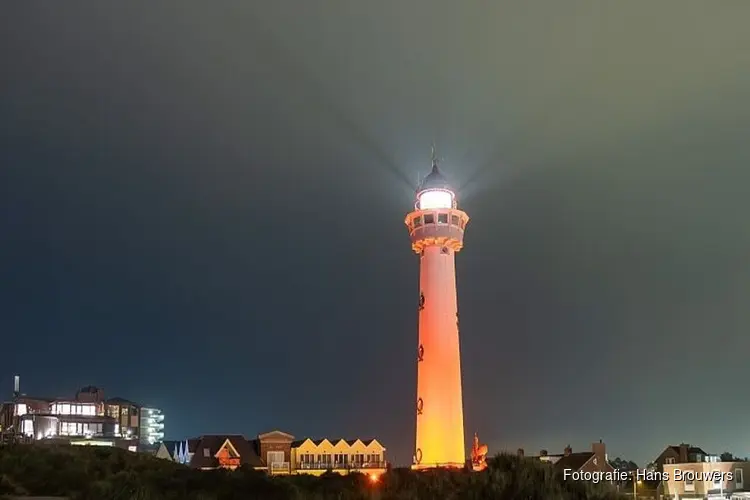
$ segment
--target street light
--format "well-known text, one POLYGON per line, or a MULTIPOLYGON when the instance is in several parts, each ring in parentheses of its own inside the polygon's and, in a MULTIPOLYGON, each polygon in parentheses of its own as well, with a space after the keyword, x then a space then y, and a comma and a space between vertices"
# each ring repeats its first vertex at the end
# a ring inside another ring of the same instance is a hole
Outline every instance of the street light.
POLYGON ((634 500, 637 498, 637 485, 642 484, 642 481, 640 480, 636 480, 635 476, 633 479, 633 496, 634 500))

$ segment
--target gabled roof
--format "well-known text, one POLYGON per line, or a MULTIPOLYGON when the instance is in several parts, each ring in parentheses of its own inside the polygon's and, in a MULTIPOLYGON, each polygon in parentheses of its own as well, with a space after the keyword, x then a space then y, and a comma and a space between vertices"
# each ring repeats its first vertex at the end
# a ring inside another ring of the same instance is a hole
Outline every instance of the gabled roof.
POLYGON ((194 438, 192 439, 188 439, 188 452, 191 453, 195 453, 196 448, 199 442, 200 442, 200 438, 194 438))
POLYGON ((180 442, 180 441, 169 440, 167 441, 162 441, 160 446, 164 446, 169 455, 172 456, 174 455, 175 449, 180 442))
POLYGON ((348 442, 348 441, 342 438, 337 438, 339 439, 331 439, 329 442, 335 447, 339 445, 343 442, 347 447, 351 446, 348 442))
POLYGON ((290 434, 278 430, 274 430, 269 432, 260 434, 258 435, 258 439, 263 440, 261 441, 269 440, 294 441, 294 436, 290 434))
MULTIPOLYGON (((699 453, 705 455, 709 455, 709 454, 705 452, 702 448, 693 446, 688 446, 687 453, 690 454, 695 454, 699 453)), ((676 453, 679 454, 681 445, 671 445, 667 447, 670 448, 676 453)))
POLYGON ((385 450, 385 447, 376 439, 366 439, 368 440, 363 440, 362 442, 366 447, 370 447, 372 445, 376 445, 384 450, 385 450))
POLYGON ((328 440, 327 438, 317 439, 306 438, 294 441, 290 444, 294 448, 298 448, 309 441, 315 446, 319 446, 324 442, 329 443, 333 448, 343 442, 350 447, 355 445, 358 442, 365 447, 367 447, 373 444, 384 450, 387 449, 376 439, 368 439, 364 440, 360 439, 345 439, 341 438, 328 440))
POLYGON ((298 448, 308 441, 309 441, 314 444, 316 444, 309 438, 304 438, 304 439, 292 441, 291 446, 293 448, 298 448))
POLYGON ((240 453, 236 449, 232 443, 230 439, 226 439, 222 444, 216 454, 220 454, 219 453, 222 449, 227 450, 229 451, 231 456, 239 458, 240 457, 240 453))
POLYGON ((234 449, 240 455, 240 463, 249 465, 253 467, 260 467, 264 465, 262 461, 258 455, 254 441, 247 440, 244 436, 238 435, 208 435, 200 437, 196 444, 194 453, 189 466, 196 468, 209 468, 218 467, 218 460, 215 456, 226 442, 229 441, 234 449), (208 449, 208 456, 205 456, 204 449, 208 449))
POLYGON ((584 452, 571 453, 559 459, 553 466, 561 470, 569 469, 573 471, 578 471, 590 460, 595 456, 595 452, 590 451, 584 452))

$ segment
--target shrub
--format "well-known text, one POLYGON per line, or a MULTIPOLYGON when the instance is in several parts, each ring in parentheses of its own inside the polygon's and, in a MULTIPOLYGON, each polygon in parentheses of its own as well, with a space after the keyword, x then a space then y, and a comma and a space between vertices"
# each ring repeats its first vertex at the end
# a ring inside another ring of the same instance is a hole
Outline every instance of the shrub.
POLYGON ((247 500, 415 500, 419 499, 470 500, 496 499, 555 500, 612 500, 620 498, 609 485, 563 480, 562 475, 550 466, 534 460, 510 455, 499 455, 490 461, 487 470, 480 472, 437 470, 417 472, 407 469, 391 469, 375 484, 366 475, 355 473, 344 476, 334 473, 326 473, 319 477, 303 475, 269 477, 264 473, 245 467, 232 472, 223 470, 209 471, 192 470, 180 464, 114 448, 80 447, 57 445, 10 445, 0 448, 0 494, 14 494, 48 496, 64 496, 79 500, 247 500))

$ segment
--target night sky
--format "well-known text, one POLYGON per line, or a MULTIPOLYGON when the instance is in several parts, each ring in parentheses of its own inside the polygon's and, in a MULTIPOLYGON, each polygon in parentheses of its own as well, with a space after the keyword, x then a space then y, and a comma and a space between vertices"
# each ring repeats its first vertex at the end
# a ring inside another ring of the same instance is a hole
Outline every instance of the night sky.
POLYGON ((85 384, 165 410, 167 437, 182 438, 208 433, 254 434, 278 428, 299 437, 378 437, 396 463, 411 463, 415 426, 418 265, 402 220, 412 207, 417 176, 430 170, 430 144, 435 140, 445 173, 460 189, 459 205, 472 217, 457 263, 467 443, 475 430, 493 451, 583 449, 603 438, 610 454, 644 463, 670 444, 690 442, 710 451, 750 455, 747 353, 750 348, 750 195, 750 4, 746 0, 630 2, 389 0, 371 1, 81 2, 9 2, 0 13, 0 387, 8 398, 17 372, 27 394, 64 397, 85 384))

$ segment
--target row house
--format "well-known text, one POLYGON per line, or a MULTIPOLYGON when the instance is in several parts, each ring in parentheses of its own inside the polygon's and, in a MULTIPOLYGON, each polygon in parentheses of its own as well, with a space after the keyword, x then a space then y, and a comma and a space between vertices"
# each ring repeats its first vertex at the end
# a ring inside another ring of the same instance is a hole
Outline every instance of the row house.
POLYGON ((205 435, 198 438, 179 441, 163 441, 156 452, 157 457, 177 462, 198 469, 211 469, 222 468, 233 469, 243 466, 265 471, 271 474, 301 474, 320 475, 327 471, 331 471, 343 474, 355 471, 366 473, 375 478, 386 471, 385 448, 375 439, 357 439, 347 440, 311 439, 295 440, 292 435, 277 430, 258 435, 255 439, 248 439, 240 435, 205 435))

